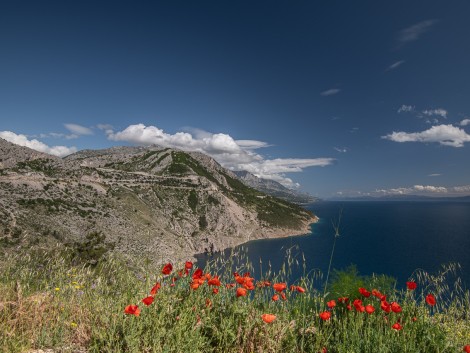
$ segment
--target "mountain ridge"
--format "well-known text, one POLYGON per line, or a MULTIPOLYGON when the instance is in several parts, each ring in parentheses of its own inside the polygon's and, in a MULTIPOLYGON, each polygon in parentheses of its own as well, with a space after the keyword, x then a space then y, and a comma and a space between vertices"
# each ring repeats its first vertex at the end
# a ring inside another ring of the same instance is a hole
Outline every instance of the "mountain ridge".
POLYGON ((230 171, 224 168, 209 156, 195 152, 187 152, 158 146, 142 147, 114 147, 102 150, 81 150, 62 159, 19 146, 0 139, 0 216, 0 240, 5 244, 15 245, 28 244, 46 245, 55 241, 67 242, 82 241, 89 232, 100 231, 115 245, 116 250, 129 255, 156 258, 160 261, 187 258, 193 254, 210 249, 220 250, 254 239, 308 233, 310 224, 316 220, 314 215, 300 207, 260 192, 246 186, 230 171))

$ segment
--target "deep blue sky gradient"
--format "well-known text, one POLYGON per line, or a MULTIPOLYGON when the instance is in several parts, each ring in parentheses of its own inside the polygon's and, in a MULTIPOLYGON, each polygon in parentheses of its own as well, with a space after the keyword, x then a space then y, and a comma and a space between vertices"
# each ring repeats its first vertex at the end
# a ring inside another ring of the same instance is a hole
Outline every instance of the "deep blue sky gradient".
POLYGON ((132 124, 154 125, 172 134, 189 127, 230 135, 235 139, 263 140, 272 146, 256 150, 266 158, 334 158, 336 162, 324 167, 312 167, 286 175, 300 183, 302 189, 322 197, 336 196, 336 192, 351 193, 423 185, 451 187, 470 184, 469 142, 458 148, 435 143, 396 142, 380 138, 395 131, 419 132, 440 124, 452 124, 470 133, 470 126, 459 126, 459 122, 470 116, 470 2, 457 0, 450 3, 435 1, 354 2, 220 1, 114 2, 94 1, 0 1, 0 131, 10 131, 36 138, 49 145, 63 145, 84 148, 103 148, 124 143, 108 140, 103 132, 93 127, 99 124, 111 124, 117 132, 132 124), (73 123, 94 129, 94 134, 73 139, 37 138, 40 133, 67 133, 64 123, 73 123), (436 21, 415 40, 404 43, 399 40, 401 31, 428 20, 436 21), (427 123, 422 110, 444 108, 449 114, 437 123, 427 123), (415 106, 415 112, 397 113, 401 105, 415 106), (341 89, 339 93, 327 97, 320 94, 329 89, 341 89), (391 65, 402 60, 403 64, 387 71, 391 65), (348 149, 345 153, 336 152, 335 147, 348 149))

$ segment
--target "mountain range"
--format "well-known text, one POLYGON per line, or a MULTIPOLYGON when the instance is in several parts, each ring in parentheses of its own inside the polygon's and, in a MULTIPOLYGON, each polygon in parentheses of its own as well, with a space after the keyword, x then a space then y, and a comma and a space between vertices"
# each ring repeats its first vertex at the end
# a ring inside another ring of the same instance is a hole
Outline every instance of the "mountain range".
POLYGON ((317 219, 312 213, 297 205, 259 191, 246 185, 232 172, 224 168, 213 159, 201 153, 184 151, 156 146, 144 147, 116 147, 100 150, 83 150, 63 158, 59 158, 8 142, 0 138, 0 243, 12 246, 46 246, 54 242, 81 242, 90 232, 101 232, 117 251, 134 256, 162 261, 183 259, 209 249, 219 250, 255 239, 308 233, 310 224, 317 219))

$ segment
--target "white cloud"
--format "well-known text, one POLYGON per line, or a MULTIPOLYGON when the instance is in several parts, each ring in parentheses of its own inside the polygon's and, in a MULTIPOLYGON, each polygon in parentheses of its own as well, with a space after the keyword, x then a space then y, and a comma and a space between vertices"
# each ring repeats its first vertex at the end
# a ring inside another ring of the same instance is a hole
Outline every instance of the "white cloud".
POLYGON ((470 185, 465 185, 463 186, 456 186, 452 188, 452 190, 458 193, 470 193, 470 185))
POLYGON ((427 175, 430 177, 435 177, 443 175, 439 173, 434 173, 427 175))
POLYGON ((441 193, 448 193, 448 188, 440 186, 422 185, 415 185, 411 187, 402 187, 387 189, 379 189, 375 190, 375 193, 381 195, 399 195, 420 194, 427 194, 432 193, 430 194, 441 193))
POLYGON ((448 125, 441 125, 433 126, 429 129, 421 132, 410 133, 404 132, 395 132, 381 137, 387 139, 396 142, 436 142, 442 145, 456 147, 463 147, 465 142, 470 142, 470 135, 463 130, 450 124, 448 125))
POLYGON ((387 71, 389 71, 397 68, 404 63, 406 62, 403 60, 399 60, 401 61, 398 61, 389 66, 386 70, 387 71))
POLYGON ((470 125, 470 118, 466 118, 464 119, 460 122, 461 127, 462 126, 465 126, 470 125))
POLYGON ((66 123, 68 124, 64 124, 64 127, 71 132, 76 135, 92 135, 93 133, 93 131, 89 128, 76 124, 70 123, 66 123))
POLYGON ((428 116, 440 116, 443 118, 447 119, 447 116, 448 112, 444 109, 440 108, 438 109, 424 110, 422 113, 428 116))
POLYGON ((439 20, 427 20, 420 22, 404 29, 399 32, 397 39, 400 45, 402 45, 414 41, 418 40, 422 35, 430 30, 432 26, 436 24, 439 20))
POLYGON ((197 151, 210 155, 225 167, 234 170, 245 170, 263 178, 275 180, 290 188, 298 186, 283 173, 301 172, 305 167, 324 166, 334 163, 334 159, 326 158, 298 159, 294 158, 278 159, 267 159, 252 150, 269 146, 265 142, 253 140, 234 140, 230 135, 221 133, 213 134, 207 132, 201 133, 202 129, 195 135, 188 132, 178 132, 174 134, 169 134, 155 126, 146 126, 142 124, 131 125, 119 132, 107 131, 108 139, 115 141, 125 141, 140 145, 149 145, 154 144, 165 147, 176 148, 188 151, 197 151))
POLYGON ((347 148, 342 148, 334 147, 334 151, 335 149, 336 151, 341 153, 345 153, 347 152, 347 148))
POLYGON ((21 146, 28 147, 37 151, 42 152, 61 157, 74 153, 77 151, 76 147, 58 146, 49 146, 38 140, 34 139, 30 139, 25 135, 21 134, 17 134, 13 132, 9 131, 0 131, 0 137, 8 141, 21 146))
POLYGON ((415 111, 415 107, 410 105, 402 105, 398 110, 397 112, 399 113, 406 112, 411 112, 415 111))
POLYGON ((333 88, 334 89, 329 89, 324 91, 320 93, 323 96, 329 96, 337 94, 341 91, 341 89, 333 88))

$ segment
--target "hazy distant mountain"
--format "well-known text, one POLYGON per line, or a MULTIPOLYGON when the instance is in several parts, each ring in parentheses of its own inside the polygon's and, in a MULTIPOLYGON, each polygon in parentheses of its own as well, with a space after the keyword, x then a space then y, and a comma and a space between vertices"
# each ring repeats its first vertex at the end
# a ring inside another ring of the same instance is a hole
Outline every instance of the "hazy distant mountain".
POLYGON ((305 233, 314 216, 298 206, 262 193, 246 186, 231 172, 220 166, 215 160, 201 153, 190 153, 156 146, 146 147, 117 147, 101 150, 84 150, 62 159, 10 143, 0 138, 0 243, 16 245, 47 244, 53 241, 73 241, 83 239, 89 232, 102 231, 109 241, 115 242, 116 249, 125 253, 161 259, 182 258, 211 247, 220 249, 252 239, 290 234, 305 233))
POLYGON ((300 204, 305 204, 314 202, 319 200, 317 198, 308 194, 289 189, 284 186, 278 182, 272 180, 260 178, 246 171, 234 171, 234 174, 238 176, 246 185, 272 196, 273 196, 292 202, 300 204))

